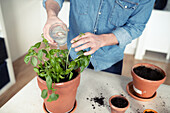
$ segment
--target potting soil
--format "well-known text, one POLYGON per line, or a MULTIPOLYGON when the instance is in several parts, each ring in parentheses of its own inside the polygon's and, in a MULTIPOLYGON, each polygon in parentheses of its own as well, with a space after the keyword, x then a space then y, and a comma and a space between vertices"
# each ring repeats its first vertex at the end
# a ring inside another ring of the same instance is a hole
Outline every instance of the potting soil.
POLYGON ((163 72, 162 74, 159 70, 155 69, 148 68, 144 66, 141 66, 134 68, 135 75, 136 74, 141 77, 148 80, 153 80, 154 81, 163 79, 164 77, 163 72))
POLYGON ((112 105, 113 105, 119 108, 123 108, 127 106, 128 105, 128 101, 123 98, 117 97, 115 99, 114 97, 111 101, 112 105))

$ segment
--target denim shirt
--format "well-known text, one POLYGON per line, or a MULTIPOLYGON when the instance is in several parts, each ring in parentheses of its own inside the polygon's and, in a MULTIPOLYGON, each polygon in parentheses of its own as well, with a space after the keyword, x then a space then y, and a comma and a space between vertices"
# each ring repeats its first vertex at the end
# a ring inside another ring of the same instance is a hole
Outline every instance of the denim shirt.
MULTIPOLYGON (((124 50, 127 44, 131 43, 132 40, 139 37, 142 33, 149 18, 151 14, 152 10, 155 0, 70 0, 70 6, 69 25, 69 29, 67 41, 67 46, 69 49, 71 45, 70 41, 81 33, 91 32, 97 35, 111 33, 113 33, 116 37, 119 43, 119 45, 115 45, 102 47, 95 52, 92 56, 90 60, 96 71, 102 70, 106 69, 110 67, 114 64, 123 59, 124 54, 124 50)), ((77 56, 75 50, 73 48, 70 55, 74 60, 77 56)), ((64 1, 65 0, 54 0, 59 4, 60 8, 61 8, 64 1)), ((47 0, 44 0, 43 4, 45 8, 45 1, 47 0)), ((91 49, 89 48, 85 50, 89 51, 91 49)))

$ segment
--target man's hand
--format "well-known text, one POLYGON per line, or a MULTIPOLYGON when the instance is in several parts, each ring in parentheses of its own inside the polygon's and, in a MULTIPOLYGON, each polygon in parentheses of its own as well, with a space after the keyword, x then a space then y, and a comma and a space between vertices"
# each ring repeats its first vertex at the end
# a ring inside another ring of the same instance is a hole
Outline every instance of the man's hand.
POLYGON ((51 38, 49 34, 49 30, 52 25, 56 23, 61 23, 65 25, 67 25, 65 23, 56 16, 50 16, 52 17, 48 17, 47 21, 43 29, 44 35, 44 36, 48 41, 50 44, 57 46, 57 43, 51 38))
POLYGON ((96 35, 92 33, 87 32, 87 34, 86 32, 84 36, 83 34, 80 38, 80 35, 71 40, 72 46, 70 47, 75 48, 75 51, 79 51, 90 47, 92 49, 89 51, 84 53, 84 55, 88 55, 92 54, 96 51, 101 47, 106 46, 118 44, 118 42, 114 34, 113 33, 107 34, 96 35), (80 47, 77 47, 78 46, 80 47))
POLYGON ((52 0, 48 0, 44 3, 46 3, 47 19, 47 21, 43 29, 44 36, 48 41, 50 44, 57 46, 57 42, 56 44, 55 41, 51 38, 49 34, 49 30, 52 25, 57 23, 61 23, 60 26, 61 24, 66 25, 63 21, 58 18, 58 14, 60 10, 60 6, 59 5, 56 1, 52 0))

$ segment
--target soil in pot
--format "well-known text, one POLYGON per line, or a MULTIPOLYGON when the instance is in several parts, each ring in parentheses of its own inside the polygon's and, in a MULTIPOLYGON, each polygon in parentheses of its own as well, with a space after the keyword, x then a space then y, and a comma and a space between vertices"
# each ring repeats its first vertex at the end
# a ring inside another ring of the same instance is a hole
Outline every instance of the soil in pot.
POLYGON ((157 81, 158 80, 162 80, 164 78, 164 74, 159 71, 160 70, 148 68, 144 66, 140 66, 135 68, 134 67, 134 71, 136 74, 137 75, 145 79, 150 80, 157 81))
POLYGON ((146 113, 155 113, 151 111, 145 111, 147 112, 143 112, 146 113))
POLYGON ((120 108, 124 108, 128 106, 128 101, 125 99, 120 97, 116 97, 112 99, 111 98, 111 102, 113 106, 120 108))

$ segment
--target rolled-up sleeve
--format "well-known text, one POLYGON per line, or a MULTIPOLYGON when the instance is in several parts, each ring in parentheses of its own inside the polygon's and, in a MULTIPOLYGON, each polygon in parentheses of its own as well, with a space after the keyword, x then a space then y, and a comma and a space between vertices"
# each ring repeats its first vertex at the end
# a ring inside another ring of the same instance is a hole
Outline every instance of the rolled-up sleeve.
POLYGON ((144 29, 146 24, 148 21, 152 11, 155 0, 145 0, 143 1, 142 1, 132 14, 124 26, 120 27, 118 27, 114 30, 112 32, 116 37, 119 43, 119 47, 122 48, 124 48, 127 44, 131 43, 132 40, 139 37, 142 33, 144 29))
MULTIPOLYGON (((64 0, 53 0, 56 1, 59 5, 61 10, 64 0)), ((43 4, 44 8, 46 8, 46 4, 44 3, 48 0, 43 0, 43 4)))

